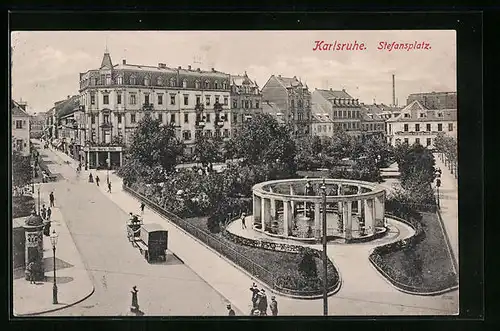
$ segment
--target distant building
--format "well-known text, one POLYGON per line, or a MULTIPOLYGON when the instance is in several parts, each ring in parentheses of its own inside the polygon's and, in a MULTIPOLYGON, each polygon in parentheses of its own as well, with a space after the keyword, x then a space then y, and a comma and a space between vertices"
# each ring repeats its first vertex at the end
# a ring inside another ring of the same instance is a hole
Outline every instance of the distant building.
MULTIPOLYGON (((229 117, 230 126, 231 134, 236 134, 246 121, 252 118, 252 116, 263 111, 262 95, 256 82, 251 80, 246 72, 242 75, 230 75, 231 83, 231 88, 230 97, 231 107, 229 117)), ((228 138, 230 137, 229 129, 225 129, 224 132, 223 137, 228 138)))
MULTIPOLYGON (((311 123, 312 119, 311 110, 311 94, 306 84, 304 84, 294 76, 293 78, 272 75, 265 84, 262 89, 262 99, 264 103, 273 104, 273 107, 277 107, 282 115, 283 122, 291 125, 296 135, 307 135, 311 134, 311 123)), ((268 110, 272 110, 267 107, 268 110)))
POLYGON ((33 114, 35 115, 30 116, 30 134, 31 138, 40 139, 43 137, 43 131, 46 119, 47 113, 45 112, 41 112, 37 113, 33 114))
POLYGON ((69 155, 73 158, 82 162, 84 161, 84 156, 81 152, 85 142, 85 121, 83 107, 80 106, 80 98, 78 94, 74 96, 70 96, 67 100, 58 104, 55 108, 57 120, 57 126, 58 138, 62 151, 69 155))
POLYGON ((271 115, 272 117, 276 119, 278 123, 283 124, 285 123, 285 115, 276 103, 268 101, 263 101, 262 105, 262 109, 263 113, 271 115))
POLYGON ((26 111, 26 104, 21 104, 13 100, 12 99, 10 105, 11 109, 12 123, 12 149, 19 152, 23 156, 30 156, 30 115, 26 111))
POLYGON ((410 144, 418 143, 429 148, 434 148, 434 140, 439 133, 443 133, 457 138, 457 109, 428 109, 422 105, 419 101, 414 101, 401 110, 401 114, 396 117, 387 120, 387 134, 388 142, 394 146, 400 143, 406 143, 410 144))
POLYGON ((385 135, 385 124, 386 120, 375 112, 362 108, 360 114, 361 112, 361 132, 363 138, 370 137, 375 137, 379 138, 384 139, 385 135))
POLYGON ((410 94, 407 99, 407 105, 411 104, 413 101, 417 101, 427 109, 457 109, 457 92, 429 92, 427 93, 418 93, 410 94))
POLYGON ((361 136, 361 106, 358 99, 355 99, 344 90, 332 90, 316 89, 312 94, 313 108, 313 115, 312 134, 322 136, 327 135, 332 136, 335 131, 344 130, 348 135, 361 136))

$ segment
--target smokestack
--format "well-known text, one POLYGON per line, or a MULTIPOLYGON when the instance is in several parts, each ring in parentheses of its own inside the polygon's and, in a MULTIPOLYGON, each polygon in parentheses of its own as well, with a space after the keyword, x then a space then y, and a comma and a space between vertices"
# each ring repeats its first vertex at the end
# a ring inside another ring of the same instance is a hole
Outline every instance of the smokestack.
POLYGON ((392 97, 393 95, 392 101, 394 107, 396 104, 395 87, 395 74, 392 74, 392 88, 393 92, 392 97))

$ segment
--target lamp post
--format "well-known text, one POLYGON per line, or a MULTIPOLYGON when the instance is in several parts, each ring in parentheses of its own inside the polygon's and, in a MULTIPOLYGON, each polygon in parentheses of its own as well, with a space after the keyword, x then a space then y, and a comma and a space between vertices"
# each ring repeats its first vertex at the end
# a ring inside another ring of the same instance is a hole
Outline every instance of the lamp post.
POLYGON ((58 235, 54 229, 51 235, 50 236, 50 240, 52 245, 53 251, 53 271, 54 275, 53 290, 53 304, 58 304, 58 300, 57 296, 58 292, 56 281, 56 260, 55 255, 56 257, 56 247, 58 239, 58 235))
POLYGON ((38 200, 38 215, 40 215, 40 183, 37 188, 38 200))
POLYGON ((326 215, 326 192, 325 177, 323 180, 321 187, 320 186, 322 196, 323 204, 322 230, 323 234, 322 238, 323 248, 323 252, 322 256, 323 260, 323 305, 324 311, 323 315, 326 316, 328 315, 328 308, 327 285, 327 235, 326 230, 327 232, 326 215))

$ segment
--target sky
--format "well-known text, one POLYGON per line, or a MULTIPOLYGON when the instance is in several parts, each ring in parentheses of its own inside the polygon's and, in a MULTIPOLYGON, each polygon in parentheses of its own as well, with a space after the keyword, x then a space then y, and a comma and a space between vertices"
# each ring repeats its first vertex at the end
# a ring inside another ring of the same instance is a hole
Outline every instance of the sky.
POLYGON ((99 68, 106 46, 115 65, 125 59, 131 64, 156 65, 164 62, 168 67, 189 66, 208 70, 212 68, 230 74, 242 74, 246 72, 262 88, 272 74, 299 78, 308 85, 311 92, 316 88, 344 89, 352 96, 365 103, 379 103, 392 104, 392 73, 396 78, 396 95, 399 105, 404 105, 410 93, 456 91, 456 33, 451 30, 398 30, 376 31, 317 30, 313 31, 35 31, 11 32, 12 58, 12 99, 27 102, 29 113, 48 111, 57 101, 78 93, 79 73, 99 68), (365 43, 366 50, 361 51, 314 51, 317 40, 327 43, 365 43), (428 49, 416 50, 378 50, 379 42, 428 44, 428 49))

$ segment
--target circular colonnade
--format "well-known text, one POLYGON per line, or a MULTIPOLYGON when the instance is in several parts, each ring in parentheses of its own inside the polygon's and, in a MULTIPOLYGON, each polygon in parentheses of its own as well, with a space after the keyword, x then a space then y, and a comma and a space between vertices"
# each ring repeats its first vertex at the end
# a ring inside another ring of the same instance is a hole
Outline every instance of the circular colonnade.
POLYGON ((361 181, 341 179, 305 179, 296 179, 278 180, 263 182, 253 186, 253 226, 255 230, 260 231, 269 236, 309 242, 319 242, 323 236, 322 227, 323 213, 326 213, 327 233, 327 240, 335 240, 342 239, 346 242, 351 242, 362 239, 364 241, 374 239, 387 231, 385 216, 385 189, 373 183, 361 181), (321 187, 324 182, 326 189, 326 210, 324 207, 321 187))

